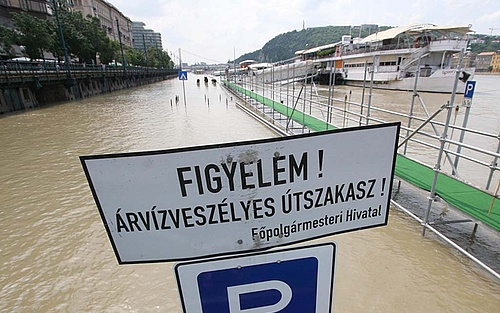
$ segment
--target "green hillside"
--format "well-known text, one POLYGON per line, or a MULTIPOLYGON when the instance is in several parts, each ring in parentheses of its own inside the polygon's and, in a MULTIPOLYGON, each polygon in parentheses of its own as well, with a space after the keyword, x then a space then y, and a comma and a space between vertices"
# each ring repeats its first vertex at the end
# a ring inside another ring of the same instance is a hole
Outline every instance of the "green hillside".
POLYGON ((471 52, 475 53, 479 53, 487 51, 492 52, 494 52, 500 50, 500 36, 493 36, 483 35, 479 34, 479 35, 474 36, 479 40, 483 42, 472 43, 470 46, 471 50, 471 52))

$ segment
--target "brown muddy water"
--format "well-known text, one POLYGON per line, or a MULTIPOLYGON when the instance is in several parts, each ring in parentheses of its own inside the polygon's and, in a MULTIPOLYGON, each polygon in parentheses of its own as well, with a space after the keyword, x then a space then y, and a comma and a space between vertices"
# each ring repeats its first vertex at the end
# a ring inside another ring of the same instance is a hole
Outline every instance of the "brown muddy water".
MULTIPOLYGON (((118 265, 85 177, 78 156, 85 155, 156 150, 278 136, 234 106, 234 100, 219 87, 211 84, 198 86, 191 76, 186 85, 187 105, 183 101, 181 81, 172 80, 106 95, 0 117, 0 244, 1 258, 0 281, 0 312, 182 312, 172 263, 132 265, 118 265)), ((388 226, 333 236, 315 242, 332 241, 337 243, 337 252, 333 307, 334 312, 497 312, 500 306, 500 282, 457 252, 432 236, 422 237, 420 225, 400 212, 391 208, 388 226)))

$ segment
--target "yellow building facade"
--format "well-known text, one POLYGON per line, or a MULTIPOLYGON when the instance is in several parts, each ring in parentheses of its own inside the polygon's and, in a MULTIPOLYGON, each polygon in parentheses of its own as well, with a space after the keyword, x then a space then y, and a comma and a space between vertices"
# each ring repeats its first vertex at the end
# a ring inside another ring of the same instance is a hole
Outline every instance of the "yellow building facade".
POLYGON ((500 53, 498 52, 492 56, 491 62, 492 72, 500 73, 500 53))

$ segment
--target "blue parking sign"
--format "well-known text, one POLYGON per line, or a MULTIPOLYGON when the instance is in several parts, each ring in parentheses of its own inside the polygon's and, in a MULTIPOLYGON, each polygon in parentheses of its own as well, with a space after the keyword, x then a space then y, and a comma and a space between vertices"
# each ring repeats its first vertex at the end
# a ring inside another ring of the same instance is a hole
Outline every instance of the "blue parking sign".
POLYGON ((334 258, 336 249, 334 243, 325 243, 310 246, 258 253, 250 255, 235 256, 218 259, 206 260, 177 264, 175 270, 183 307, 185 313, 289 313, 303 312, 314 313, 330 313, 333 290, 334 258))
POLYGON ((220 313, 224 312, 231 313, 260 308, 267 308, 267 312, 280 312, 284 313, 305 312, 316 312, 316 302, 318 267, 318 260, 313 257, 277 262, 237 268, 231 268, 201 273, 198 277, 198 285, 203 313, 220 313))
POLYGON ((473 97, 474 92, 475 88, 476 81, 467 81, 466 83, 464 95, 464 98, 468 98, 472 99, 473 97))

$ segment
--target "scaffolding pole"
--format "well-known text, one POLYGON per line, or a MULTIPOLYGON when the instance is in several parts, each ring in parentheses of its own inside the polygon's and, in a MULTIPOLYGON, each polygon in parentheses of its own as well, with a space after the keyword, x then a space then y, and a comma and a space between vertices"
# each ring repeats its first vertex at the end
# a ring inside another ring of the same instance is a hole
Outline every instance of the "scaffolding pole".
POLYGON ((449 101, 447 106, 448 112, 446 118, 445 126, 442 135, 440 139, 440 149, 438 154, 438 158, 436 164, 434 168, 434 177, 429 197, 427 210, 425 216, 422 233, 422 236, 425 236, 426 229, 429 225, 429 218, 432 204, 436 197, 436 187, 439 174, 441 171, 441 163, 444 152, 445 143, 446 143, 447 134, 450 122, 453 108, 457 90, 460 72, 460 68, 462 63, 464 53, 464 49, 461 49, 458 65, 456 72, 454 85, 450 101, 449 101))

